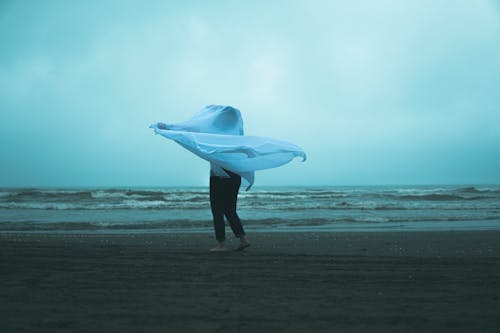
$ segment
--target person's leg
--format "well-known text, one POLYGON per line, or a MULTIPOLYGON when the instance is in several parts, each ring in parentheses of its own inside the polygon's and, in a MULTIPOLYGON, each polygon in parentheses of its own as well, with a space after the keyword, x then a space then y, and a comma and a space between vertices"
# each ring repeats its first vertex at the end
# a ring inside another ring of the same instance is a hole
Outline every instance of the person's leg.
POLYGON ((233 176, 227 179, 225 183, 224 190, 224 213, 235 236, 238 237, 245 234, 241 221, 236 211, 237 207, 237 197, 241 183, 241 177, 237 176, 238 177, 233 176))
POLYGON ((241 176, 231 173, 230 172, 231 178, 227 180, 227 183, 224 190, 224 213, 235 236, 240 239, 240 244, 236 250, 242 250, 250 245, 246 235, 240 219, 237 213, 237 198, 239 190, 241 183, 241 176))
POLYGON ((213 222, 215 234, 216 239, 218 243, 216 247, 212 249, 213 251, 224 250, 225 233, 224 216, 224 186, 219 177, 213 177, 213 175, 210 179, 210 201, 211 209, 213 217, 213 222))

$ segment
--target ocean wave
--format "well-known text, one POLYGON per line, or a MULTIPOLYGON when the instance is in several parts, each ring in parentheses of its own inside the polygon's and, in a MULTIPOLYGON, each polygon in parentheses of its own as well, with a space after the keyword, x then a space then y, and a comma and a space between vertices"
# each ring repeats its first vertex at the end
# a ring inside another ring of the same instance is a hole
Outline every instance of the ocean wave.
MULTIPOLYGON (((210 220, 200 220, 180 219, 178 220, 173 220, 149 222, 132 223, 114 222, 60 222, 38 223, 26 221, 27 222, 0 222, 0 231, 55 231, 59 230, 63 231, 94 230, 148 230, 171 229, 212 228, 214 223, 210 220)), ((317 218, 304 220, 293 220, 277 218, 266 218, 262 219, 252 219, 244 221, 245 226, 267 226, 272 227, 290 225, 323 225, 335 222, 334 220, 317 218)))
POLYGON ((26 199, 42 199, 47 198, 52 199, 57 198, 66 199, 104 199, 137 198, 145 198, 149 197, 156 198, 165 196, 176 197, 183 197, 187 195, 207 195, 209 191, 173 190, 137 190, 115 189, 97 189, 81 190, 59 189, 17 189, 15 190, 6 190, 0 191, 0 197, 5 198, 4 197, 26 199))
POLYGON ((112 203, 99 202, 95 203, 75 202, 71 203, 61 202, 0 202, 0 209, 14 209, 37 210, 136 210, 169 209, 207 209, 209 204, 208 201, 192 202, 179 201, 177 202, 169 202, 161 200, 154 201, 150 201, 130 199, 131 200, 123 200, 122 202, 112 203))
MULTIPOLYGON (((422 202, 418 204, 410 200, 406 203, 354 202, 350 203, 342 202, 338 203, 334 202, 298 202, 293 203, 283 202, 244 201, 240 200, 238 206, 238 210, 281 211, 298 212, 302 211, 306 212, 319 210, 324 211, 423 211, 428 210, 457 211, 495 209, 500 209, 500 203, 491 203, 485 204, 481 202, 477 206, 473 200, 468 205, 458 202, 452 205, 440 203, 435 200, 433 205, 422 202)), ((205 210, 210 209, 210 204, 208 198, 202 198, 190 201, 184 200, 166 201, 162 199, 158 200, 151 200, 131 199, 115 202, 0 202, 0 209, 7 210, 78 210, 87 211, 110 210, 172 210, 176 209, 189 210, 205 210)))
POLYGON ((408 200, 414 200, 437 201, 451 201, 472 200, 480 200, 489 198, 490 197, 480 196, 468 197, 459 195, 449 194, 441 194, 433 193, 435 194, 413 195, 403 195, 398 197, 399 199, 408 200))
POLYGON ((62 190, 24 190, 22 191, 17 191, 11 192, 7 195, 2 198, 2 200, 15 202, 33 200, 39 200, 43 201, 50 200, 55 200, 55 199, 67 201, 75 200, 88 199, 92 197, 92 191, 84 191, 62 190))
POLYGON ((175 229, 184 228, 186 229, 193 228, 212 227, 212 221, 204 220, 177 220, 175 221, 168 221, 137 223, 126 223, 120 222, 116 223, 108 222, 54 222, 46 223, 24 222, 0 222, 0 231, 74 231, 83 230, 81 231, 96 230, 153 230, 177 228, 175 229))
MULTIPOLYGON (((208 231, 212 229, 213 225, 211 220, 199 220, 182 219, 176 220, 145 222, 133 222, 129 223, 119 222, 65 222, 49 222, 43 223, 26 221, 24 222, 0 222, 0 232, 11 232, 72 231, 172 231, 172 230, 189 232, 195 230, 203 229, 208 231)), ((299 228, 332 227, 350 225, 354 226, 365 225, 373 225, 407 223, 452 222, 500 222, 499 217, 485 216, 479 218, 470 216, 458 217, 399 217, 355 216, 348 217, 330 218, 285 219, 281 218, 268 218, 243 220, 244 225, 250 229, 253 228, 276 230, 280 228, 286 228, 301 227, 299 228)))
POLYGON ((459 193, 471 193, 475 194, 480 193, 493 193, 500 194, 500 187, 488 187, 478 188, 473 186, 470 186, 466 187, 461 187, 456 189, 455 191, 459 193))
MULTIPOLYGON (((500 200, 500 188, 494 186, 484 187, 463 187, 389 187, 343 188, 336 190, 328 189, 311 189, 255 190, 251 192, 241 192, 238 199, 239 208, 244 209, 277 210, 293 211, 317 209, 326 210, 400 210, 437 209, 448 210, 498 208, 500 200)), ((140 189, 30 189, 0 189, 0 209, 72 210, 173 209, 206 209, 209 204, 209 196, 208 189, 140 189)))

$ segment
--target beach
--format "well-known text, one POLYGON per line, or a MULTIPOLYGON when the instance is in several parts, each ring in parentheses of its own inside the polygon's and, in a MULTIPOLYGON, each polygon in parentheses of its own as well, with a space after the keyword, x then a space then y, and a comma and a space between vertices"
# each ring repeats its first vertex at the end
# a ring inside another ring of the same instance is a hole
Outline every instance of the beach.
MULTIPOLYGON (((211 233, 118 233, 114 234, 70 233, 0 233, 0 240, 0 305, 0 332, 268 332, 272 331, 311 332, 499 332, 500 323, 500 231, 474 231, 388 232, 264 232, 249 235, 253 245, 245 252, 211 253, 207 251, 214 243, 211 233)), ((235 239, 228 237, 229 246, 236 247, 235 239)))

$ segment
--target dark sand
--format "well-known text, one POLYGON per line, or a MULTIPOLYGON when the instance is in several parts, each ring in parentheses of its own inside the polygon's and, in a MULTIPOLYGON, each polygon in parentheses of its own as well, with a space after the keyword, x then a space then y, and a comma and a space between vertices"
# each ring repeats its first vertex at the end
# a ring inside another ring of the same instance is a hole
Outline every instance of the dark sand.
POLYGON ((0 234, 0 332, 331 332, 500 332, 500 231, 495 231, 465 232, 301 233, 258 233, 251 235, 252 247, 242 253, 210 253, 205 251, 214 244, 211 235, 162 234, 152 235, 100 235, 0 234))

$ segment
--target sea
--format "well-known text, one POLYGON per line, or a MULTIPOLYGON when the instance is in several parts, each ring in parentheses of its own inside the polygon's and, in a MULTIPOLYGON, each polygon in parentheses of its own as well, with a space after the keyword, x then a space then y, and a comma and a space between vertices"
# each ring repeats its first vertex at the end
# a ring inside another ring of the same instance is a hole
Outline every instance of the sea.
MULTIPOLYGON (((362 231, 487 230, 500 229, 500 185, 435 186, 344 186, 268 187, 256 187, 246 193, 242 187, 238 199, 238 212, 247 232, 292 232, 296 231, 327 232, 362 231)), ((22 232, 39 233, 190 233, 213 232, 208 187, 167 187, 145 188, 0 188, 0 233, 22 232)))

